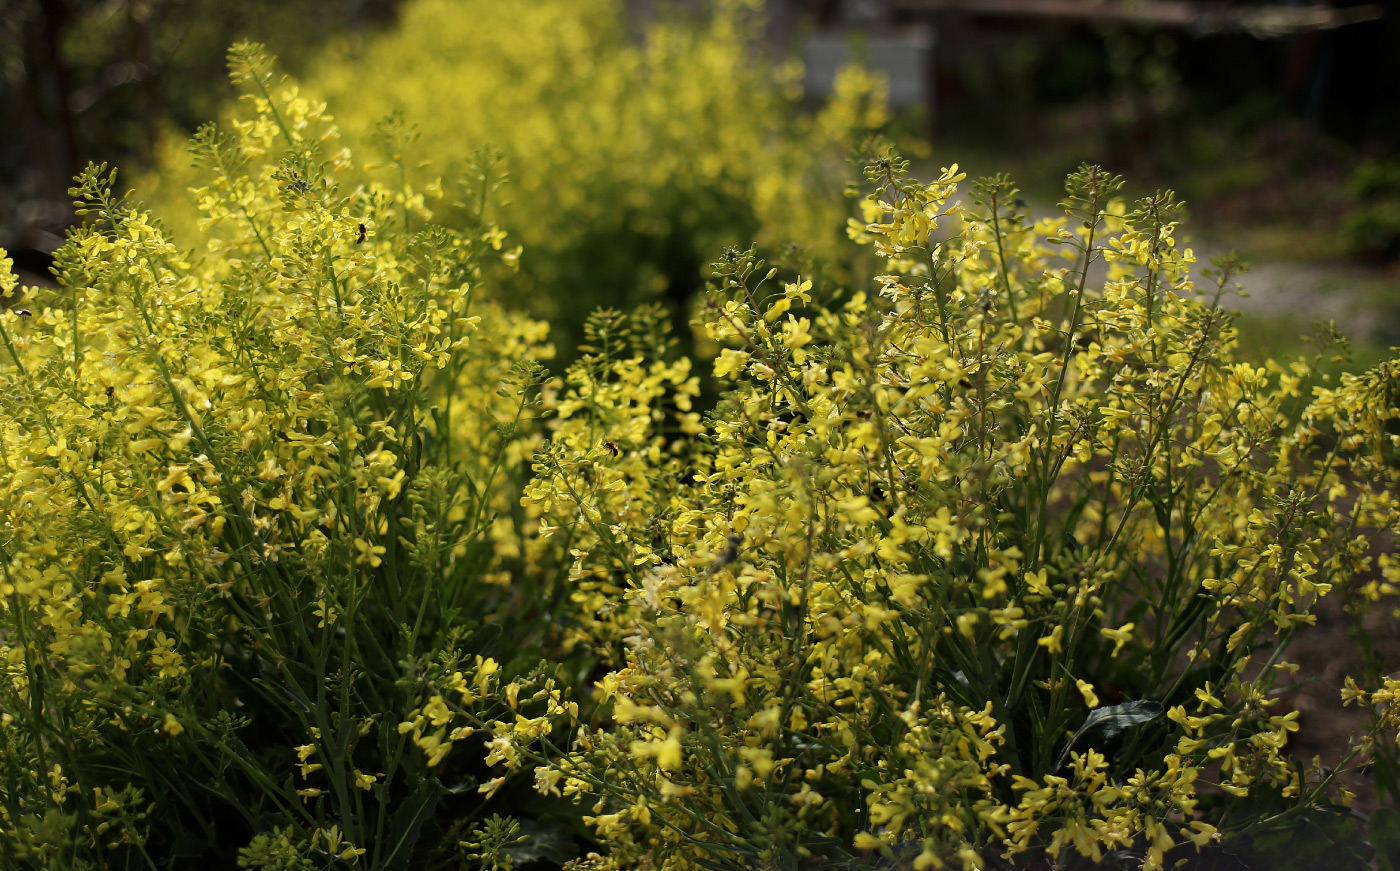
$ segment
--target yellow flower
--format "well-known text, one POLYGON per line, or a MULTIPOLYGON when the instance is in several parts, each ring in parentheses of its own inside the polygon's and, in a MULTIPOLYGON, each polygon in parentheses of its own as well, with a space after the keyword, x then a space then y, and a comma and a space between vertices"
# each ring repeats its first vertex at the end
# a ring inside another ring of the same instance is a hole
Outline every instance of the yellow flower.
POLYGON ((664 771, 674 771, 682 765, 682 748, 679 738, 681 733, 678 728, 673 728, 665 738, 642 741, 634 741, 630 746, 632 754, 640 759, 655 758, 658 766, 664 771))
POLYGON ((443 726, 452 719, 453 715, 442 696, 434 694, 422 710, 423 715, 428 718, 433 726, 443 726))
POLYGON ((748 364, 749 358, 749 352, 732 349, 725 349, 720 354, 714 365, 713 373, 716 378, 723 378, 730 377, 743 371, 748 364))
POLYGON ((355 559, 356 564, 368 564, 371 568, 376 568, 382 565, 382 555, 386 553, 386 547, 381 545, 374 545, 361 538, 356 537, 353 542, 355 548, 358 553, 355 559))
POLYGON ((1116 656, 1124 645, 1133 639, 1132 631, 1135 627, 1135 623, 1129 622, 1116 629, 1106 628, 1100 628, 1100 635, 1114 642, 1114 647, 1111 655, 1116 656))
POLYGON ((1076 685, 1084 700, 1086 705, 1092 709, 1098 707, 1100 702, 1095 692, 1093 685, 1081 679, 1076 679, 1076 685))

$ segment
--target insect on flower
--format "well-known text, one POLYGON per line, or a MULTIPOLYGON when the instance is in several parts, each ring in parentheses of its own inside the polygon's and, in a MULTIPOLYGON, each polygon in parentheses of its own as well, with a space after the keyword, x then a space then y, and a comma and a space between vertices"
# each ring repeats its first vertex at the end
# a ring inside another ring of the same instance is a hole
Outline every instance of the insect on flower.
POLYGON ((367 233, 367 226, 363 223, 358 223, 358 237, 356 241, 357 245, 366 241, 367 233))
POLYGON ((603 446, 614 458, 619 457, 621 452, 619 445, 615 442, 611 441, 604 441, 603 446))
POLYGON ((710 573, 717 572, 720 568, 732 564, 738 559, 740 546, 745 539, 741 534, 729 534, 726 539, 726 549, 720 554, 710 573))

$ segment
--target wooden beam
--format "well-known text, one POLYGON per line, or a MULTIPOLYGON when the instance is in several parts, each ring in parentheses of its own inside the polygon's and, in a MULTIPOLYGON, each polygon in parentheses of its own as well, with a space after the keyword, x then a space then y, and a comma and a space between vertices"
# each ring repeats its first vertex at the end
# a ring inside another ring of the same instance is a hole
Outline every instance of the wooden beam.
POLYGON ((1194 2, 1190 0, 1046 0, 892 0, 896 8, 914 11, 957 11, 977 15, 1004 17, 1030 17, 1091 22, 1119 22, 1188 30, 1198 34, 1245 32, 1263 38, 1304 31, 1329 29, 1382 18, 1383 11, 1380 3, 1343 8, 1334 8, 1322 5, 1290 6, 1277 5, 1244 7, 1222 2, 1194 2))

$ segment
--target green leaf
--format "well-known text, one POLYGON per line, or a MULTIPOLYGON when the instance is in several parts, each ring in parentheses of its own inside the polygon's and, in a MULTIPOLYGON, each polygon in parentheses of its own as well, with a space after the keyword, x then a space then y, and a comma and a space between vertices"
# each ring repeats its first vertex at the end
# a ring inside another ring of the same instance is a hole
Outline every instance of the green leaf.
POLYGON ((1390 808, 1381 808, 1371 814, 1367 824, 1369 838, 1376 854, 1374 858, 1379 871, 1400 871, 1400 811, 1390 808))
POLYGON ((521 834, 527 839, 517 846, 508 847, 503 851, 518 864, 524 864, 545 858, 557 866, 579 857, 579 851, 570 834, 568 825, 560 819, 535 819, 523 818, 518 820, 521 834))
POLYGON ((1088 745, 1092 747, 1101 746, 1132 727, 1149 721, 1161 715, 1165 709, 1160 703, 1150 700, 1137 700, 1092 710, 1084 723, 1064 747, 1055 766, 1055 770, 1062 768, 1076 744, 1081 738, 1089 737, 1088 745))
POLYGON ((469 774, 464 774, 462 778, 452 785, 444 786, 443 791, 451 795, 461 794, 473 791, 477 789, 480 783, 478 778, 469 774))
POLYGON ((408 798, 398 809, 391 820, 385 858, 381 866, 386 871, 405 868, 423 827, 435 808, 439 795, 438 781, 429 779, 420 783, 417 792, 408 798))
POLYGON ((1281 871, 1309 871, 1323 867, 1329 871, 1369 871, 1371 864, 1370 850, 1358 828, 1349 817, 1314 808, 1279 828, 1253 833, 1252 844, 1241 854, 1247 867, 1274 869, 1281 871))
POLYGON ((269 668, 264 668, 260 677, 253 680, 254 684, 265 690, 269 699, 276 701, 284 699, 289 703, 288 707, 294 711, 299 711, 302 715, 309 716, 314 708, 313 703, 299 687, 282 679, 269 668))

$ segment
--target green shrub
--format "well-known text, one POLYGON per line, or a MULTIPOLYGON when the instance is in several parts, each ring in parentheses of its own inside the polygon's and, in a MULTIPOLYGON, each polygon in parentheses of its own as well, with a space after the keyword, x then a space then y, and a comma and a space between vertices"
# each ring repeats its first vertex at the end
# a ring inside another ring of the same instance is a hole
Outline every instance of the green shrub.
POLYGON ((1354 200, 1354 206, 1344 221, 1343 232, 1351 250, 1362 254, 1391 258, 1400 254, 1400 162, 1376 160, 1362 162, 1351 174, 1347 181, 1348 192, 1354 200))

